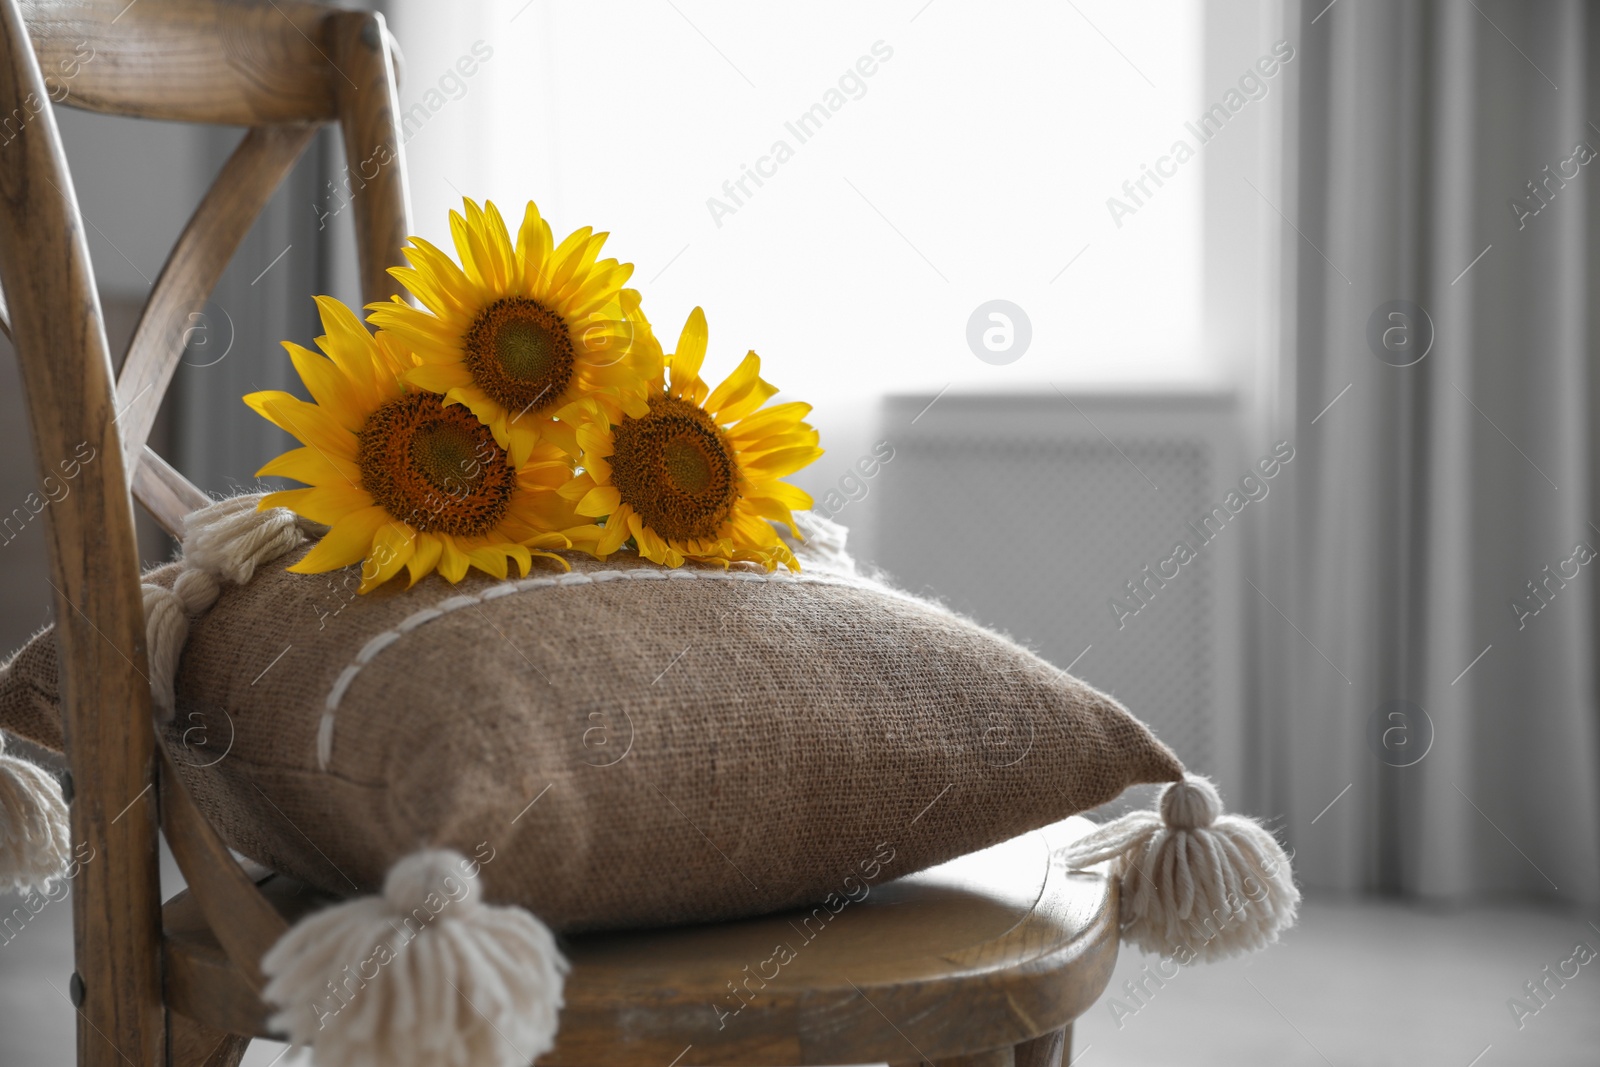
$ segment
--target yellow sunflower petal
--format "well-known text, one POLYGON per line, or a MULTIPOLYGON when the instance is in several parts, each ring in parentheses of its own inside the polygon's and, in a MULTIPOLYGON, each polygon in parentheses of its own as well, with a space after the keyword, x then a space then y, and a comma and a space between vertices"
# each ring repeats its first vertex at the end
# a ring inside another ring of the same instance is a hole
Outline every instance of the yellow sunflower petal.
POLYGON ((312 521, 331 526, 347 515, 373 506, 372 496, 360 487, 341 482, 312 486, 308 488, 287 490, 266 494, 261 503, 262 508, 284 507, 312 521))
POLYGON ((509 448, 512 466, 520 469, 525 465, 541 439, 541 427, 532 417, 514 417, 508 421, 509 448))
POLYGON ((471 565, 498 579, 504 580, 507 576, 507 554, 500 546, 480 546, 466 548, 465 553, 471 565))
POLYGON ((610 484, 612 480, 612 469, 608 458, 591 453, 585 456, 583 460, 585 467, 591 474, 597 484, 610 484))
POLYGON ((359 592, 366 593, 380 586, 402 570, 416 552, 416 534, 410 527, 398 522, 391 521, 380 527, 373 539, 372 551, 363 564, 359 592))
POLYGON ((374 506, 351 513, 339 519, 306 555, 288 568, 291 572, 315 574, 342 568, 365 559, 373 547, 375 537, 380 529, 394 521, 383 508, 374 506))
POLYGON ((631 508, 622 506, 608 518, 603 534, 594 552, 602 558, 619 549, 627 540, 631 534, 628 524, 633 515, 631 508))
POLYGON ((813 409, 810 404, 799 402, 789 402, 764 408, 748 415, 726 429, 732 440, 754 440, 770 434, 785 432, 804 425, 802 420, 813 409))
POLYGON ((355 458, 358 443, 355 433, 339 424, 327 410, 284 393, 262 399, 260 409, 270 420, 296 437, 304 444, 338 457, 355 458))
MULTIPOLYGON (((507 546, 504 550, 506 557, 510 560, 514 560, 517 564, 520 575, 525 577, 531 568, 532 556, 533 554, 526 545, 519 543, 514 543, 507 546)), ((554 553, 550 553, 551 558, 558 558, 554 553)))
MULTIPOLYGON (((552 255, 549 285, 549 293, 558 294, 578 268, 587 252, 589 262, 593 261, 594 254, 599 250, 597 245, 592 253, 589 250, 595 236, 592 227, 586 226, 572 232, 556 249, 552 255)), ((604 240, 604 235, 600 235, 601 244, 604 240)))
POLYGON ((576 458, 581 452, 581 447, 577 440, 574 427, 567 423, 561 422, 554 422, 545 424, 541 432, 542 439, 547 443, 559 448, 566 455, 576 458))
POLYGON ((767 481, 754 484, 747 492, 747 499, 770 499, 792 510, 808 510, 813 507, 814 502, 810 494, 797 487, 783 481, 767 481))
POLYGON ((540 216, 537 205, 529 200, 517 238, 516 252, 521 270, 520 285, 524 293, 543 292, 548 286, 548 263, 552 250, 552 236, 549 226, 540 216))
MULTIPOLYGON (((460 212, 450 211, 450 228, 458 259, 468 280, 473 286, 496 291, 501 288, 494 276, 494 268, 488 249, 481 235, 470 225, 460 212)), ((473 207, 470 200, 465 202, 473 207)))
POLYGON ((621 502, 620 492, 613 485, 595 486, 578 503, 576 509, 578 514, 588 517, 600 518, 611 514, 617 510, 621 502))
POLYGON ((405 377, 407 382, 422 389, 441 394, 447 394, 453 390, 471 385, 471 374, 459 363, 424 363, 407 371, 405 377))
POLYGON ((437 566, 438 573, 452 584, 458 583, 466 574, 471 565, 467 555, 458 547, 454 538, 445 535, 440 537, 441 553, 437 566))
POLYGON ((800 533, 789 507, 782 503, 769 497, 761 498, 745 498, 738 506, 766 520, 786 526, 794 536, 799 537, 800 533))
POLYGON ((407 586, 414 585, 421 578, 432 572, 438 563, 442 550, 442 544, 438 538, 428 533, 417 533, 416 538, 415 551, 405 564, 410 578, 407 586))
POLYGON ((482 422, 492 430, 497 441, 503 449, 509 446, 509 434, 507 428, 507 412, 473 384, 453 388, 445 394, 445 403, 459 403, 466 407, 482 422))
POLYGON ((775 434, 755 440, 745 440, 736 445, 742 455, 753 456, 786 448, 801 446, 816 446, 819 441, 818 431, 807 427, 804 429, 775 434))
POLYGON ((345 429, 354 431, 359 429, 370 410, 372 389, 369 382, 365 387, 353 381, 332 361, 291 342, 286 342, 282 345, 288 353, 300 378, 316 403, 325 410, 345 429))
POLYGON ((706 352, 708 337, 708 330, 703 310, 697 305, 690 314, 684 326, 669 365, 670 377, 669 395, 681 399, 692 397, 693 385, 698 384, 700 368, 706 352))
MULTIPOLYGON (((704 405, 705 409, 714 416, 719 415, 721 407, 735 396, 740 395, 759 379, 760 367, 760 358, 754 351, 750 351, 732 373, 710 393, 704 405)), ((719 421, 734 421, 733 416, 719 421)))
POLYGON ((592 313, 610 311, 611 315, 602 317, 604 322, 616 324, 618 329, 625 329, 625 321, 620 316, 623 307, 612 302, 614 294, 631 278, 634 270, 633 264, 619 264, 615 259, 607 259, 591 272, 584 284, 569 296, 567 302, 573 315, 580 319, 585 319, 592 313))
POLYGON ((758 477, 781 477, 800 469, 824 454, 822 449, 812 446, 800 446, 781 449, 757 457, 746 464, 746 469, 758 477))
POLYGON ((585 457, 594 456, 606 457, 613 454, 614 436, 610 430, 594 423, 588 423, 578 427, 576 431, 576 440, 585 457))
POLYGON ((629 524, 629 528, 633 532, 640 556, 665 566, 673 566, 681 564, 681 553, 676 553, 668 543, 639 521, 636 515, 629 524), (675 554, 680 557, 676 564, 672 558, 675 554))
POLYGON ((531 549, 542 549, 565 548, 570 547, 571 539, 564 532, 552 531, 525 539, 522 543, 531 549))
POLYGON ((358 382, 371 382, 373 374, 371 355, 373 346, 372 334, 351 309, 332 297, 318 296, 315 300, 327 339, 324 348, 331 360, 352 380, 358 382))
POLYGON ((294 432, 278 421, 278 417, 272 413, 268 406, 271 402, 281 399, 296 400, 293 395, 280 390, 264 390, 247 394, 242 397, 244 403, 264 418, 288 432, 294 432))
POLYGON ((760 364, 759 357, 752 350, 734 372, 708 396, 703 406, 721 423, 734 423, 752 413, 778 392, 777 388, 759 377, 760 364))
POLYGON ((592 476, 586 472, 576 476, 558 490, 558 494, 564 499, 575 504, 583 498, 596 484, 592 476))
POLYGON ((353 459, 331 456, 325 452, 308 446, 290 450, 270 461, 256 472, 257 477, 285 477, 312 485, 345 485, 356 487, 360 485, 360 471, 353 459))
POLYGON ((479 221, 479 228, 485 238, 490 253, 494 261, 496 275, 501 287, 509 289, 515 277, 515 254, 506 225, 496 205, 491 201, 486 200, 479 221))

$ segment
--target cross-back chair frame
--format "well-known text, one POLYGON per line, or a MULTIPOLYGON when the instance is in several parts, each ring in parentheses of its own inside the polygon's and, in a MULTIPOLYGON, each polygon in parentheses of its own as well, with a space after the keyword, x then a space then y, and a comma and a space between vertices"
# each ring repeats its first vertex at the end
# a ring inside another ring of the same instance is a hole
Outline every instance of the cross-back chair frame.
POLYGON ((338 122, 350 167, 361 166, 362 187, 353 204, 364 299, 385 299, 398 289, 388 274, 410 229, 393 45, 381 15, 292 0, 0 0, 0 122, 10 139, 0 150, 0 321, 17 351, 41 478, 85 442, 95 450, 66 497, 52 504, 45 515, 61 672, 73 843, 83 861, 73 884, 78 1060, 83 1067, 235 1064, 246 1043, 168 1009, 172 983, 204 979, 164 970, 157 841, 158 819, 200 910, 232 964, 260 991, 259 959, 285 926, 182 787, 153 723, 132 501, 135 497, 170 534, 208 498, 145 444, 183 351, 188 315, 200 310, 251 224, 323 123, 338 122), (249 127, 176 242, 138 321, 119 373, 114 375, 82 220, 50 101, 110 114, 249 127))

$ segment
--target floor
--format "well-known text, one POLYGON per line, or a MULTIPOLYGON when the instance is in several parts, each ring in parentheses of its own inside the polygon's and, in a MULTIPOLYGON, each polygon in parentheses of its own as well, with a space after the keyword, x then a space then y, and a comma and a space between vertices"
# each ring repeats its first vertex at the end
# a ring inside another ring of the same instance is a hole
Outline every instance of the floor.
MULTIPOLYGON (((1110 989, 1076 1028, 1072 1067, 1233 1067, 1243 1064, 1277 1067, 1414 1067, 1578 1067, 1600 1063, 1600 959, 1579 968, 1562 988, 1549 981, 1548 1003, 1531 1000, 1523 987, 1549 967, 1560 970, 1580 942, 1600 951, 1600 928, 1583 915, 1512 907, 1440 911, 1387 903, 1312 901, 1305 906, 1301 923, 1277 948, 1247 959, 1185 969, 1169 978, 1154 959, 1124 952, 1110 989), (1524 999, 1530 1011, 1519 1022, 1507 1005, 1511 997, 1524 999), (1137 998, 1125 990, 1147 965, 1151 970, 1137 998)), ((0 931, 0 1011, 0 1067, 68 1067, 72 1062, 73 1011, 66 995, 71 966, 69 901, 48 904, 23 925, 0 931)), ((310 1058, 258 1041, 245 1061, 247 1067, 305 1067, 310 1058)), ((11 915, 17 898, 0 898, 0 917, 11 915)))
POLYGON ((1600 1064, 1600 958, 1581 968, 1561 989, 1552 981, 1547 1005, 1531 999, 1522 987, 1549 966, 1560 969, 1580 942, 1600 952, 1600 930, 1579 914, 1503 908, 1439 911, 1391 904, 1311 902, 1303 910, 1301 924, 1277 947, 1249 958, 1185 969, 1161 986, 1146 979, 1140 1000, 1129 995, 1124 986, 1157 960, 1124 952, 1109 989, 1076 1027, 1072 1062, 1079 1067, 1193 1067, 1249 1064, 1276 1067, 1374 1067, 1432 1065, 1443 1067, 1577 1067, 1600 1064), (1506 1004, 1515 996, 1539 1011, 1516 1018, 1506 1004))

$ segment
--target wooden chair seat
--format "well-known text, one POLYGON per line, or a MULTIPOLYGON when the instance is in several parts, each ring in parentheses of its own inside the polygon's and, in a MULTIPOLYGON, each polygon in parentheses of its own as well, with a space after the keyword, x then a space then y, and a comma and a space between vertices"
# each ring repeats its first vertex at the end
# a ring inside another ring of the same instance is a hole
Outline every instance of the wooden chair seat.
MULTIPOLYGON (((540 1062, 576 1067, 690 1067, 694 1065, 816 1065, 878 1061, 904 1063, 956 1061, 1004 1067, 1019 1057, 1041 1066, 1059 1056, 1072 1020, 1092 1004, 1109 980, 1117 954, 1117 900, 1114 884, 1101 872, 1070 872, 1052 858, 1055 850, 1094 827, 1080 816, 905 878, 871 887, 868 895, 833 912, 821 907, 716 925, 581 935, 565 940, 571 965, 557 1047, 540 1062)), ((164 969, 168 1007, 216 1031, 272 1037, 260 1002, 219 944, 192 897, 185 892, 164 907, 164 969)), ((329 898, 281 876, 267 874, 257 884, 289 922, 329 902, 329 898)))

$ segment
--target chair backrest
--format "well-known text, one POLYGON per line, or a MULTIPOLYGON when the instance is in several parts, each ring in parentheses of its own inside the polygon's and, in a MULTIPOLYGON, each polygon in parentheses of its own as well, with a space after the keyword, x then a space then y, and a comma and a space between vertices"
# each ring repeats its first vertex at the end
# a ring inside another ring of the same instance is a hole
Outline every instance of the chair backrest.
POLYGON ((45 509, 71 785, 73 839, 82 863, 73 890, 80 1064, 165 1064, 166 1021, 161 999, 156 767, 132 498, 136 497, 170 533, 207 498, 145 446, 156 414, 181 356, 190 313, 199 311, 250 225, 322 123, 338 121, 352 172, 360 169, 360 191, 354 200, 362 289, 369 301, 397 291, 384 268, 398 262, 409 222, 392 46, 381 15, 289 0, 0 0, 0 288, 0 314, 17 350, 41 480, 75 466, 70 492, 45 509), (114 376, 79 208, 51 108, 52 101, 111 114, 246 126, 249 131, 198 206, 155 282, 118 375, 114 376))

